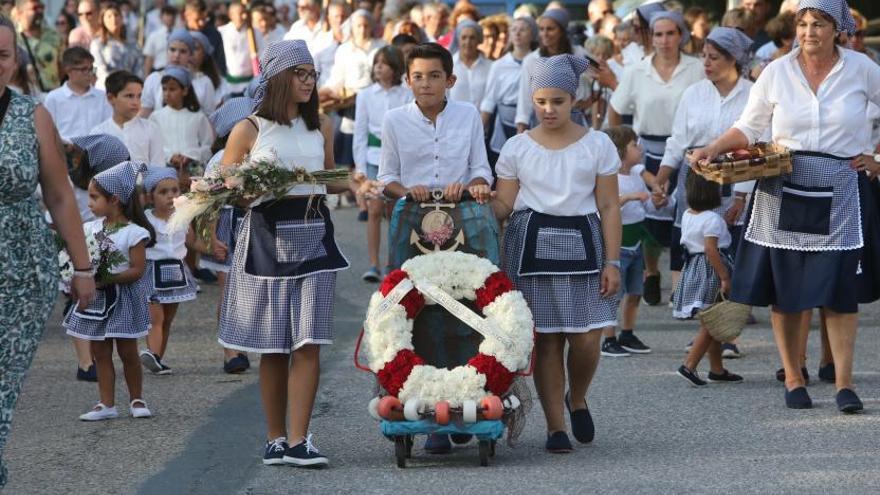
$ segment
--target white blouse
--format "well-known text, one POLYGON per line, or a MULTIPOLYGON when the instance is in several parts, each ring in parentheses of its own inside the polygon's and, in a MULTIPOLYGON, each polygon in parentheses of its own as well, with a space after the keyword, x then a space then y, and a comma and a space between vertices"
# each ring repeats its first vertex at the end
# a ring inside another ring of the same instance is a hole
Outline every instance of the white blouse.
POLYGON ((203 112, 193 112, 186 109, 175 110, 168 105, 150 114, 150 120, 156 124, 161 131, 165 161, 170 162, 171 157, 176 154, 180 154, 198 162, 205 163, 212 155, 210 149, 214 139, 214 131, 208 119, 203 112))
MULTIPOLYGON (((115 231, 108 236, 113 242, 114 248, 120 252, 125 260, 109 270, 113 274, 118 274, 130 269, 130 249, 135 246, 144 241, 149 241, 150 235, 148 231, 142 227, 134 223, 129 223, 115 231)), ((86 236, 94 236, 104 228, 104 218, 100 218, 83 224, 83 229, 86 236)))
POLYGON ((384 116, 387 111, 401 106, 413 100, 412 92, 401 85, 393 86, 386 91, 379 83, 375 83, 366 89, 358 93, 356 99, 355 126, 353 140, 353 153, 356 170, 363 173, 367 171, 367 164, 378 165, 381 159, 381 147, 368 147, 368 135, 371 134, 381 139, 384 116))
POLYGON ((680 60, 668 82, 663 80, 652 64, 654 55, 646 57, 637 63, 627 66, 609 103, 617 113, 623 115, 631 114, 634 118, 633 128, 639 135, 670 136, 672 129, 672 121, 682 93, 691 85, 705 77, 701 61, 697 58, 682 54, 680 60))
MULTIPOLYGON (((192 82, 192 86, 203 112, 208 115, 216 109, 217 105, 216 91, 210 78, 202 73, 194 74, 192 82)), ((153 72, 145 79, 141 99, 142 107, 157 110, 164 106, 164 101, 161 84, 162 72, 153 72)))
MULTIPOLYGON (((624 174, 619 171, 617 176, 618 182, 618 192, 619 196, 642 192, 649 193, 645 180, 640 175, 646 171, 644 165, 639 164, 631 167, 628 174, 624 174)), ((641 222, 646 218, 645 202, 634 200, 625 202, 621 207, 621 219, 622 225, 629 225, 641 222)))
POLYGON ((749 96, 749 92, 753 84, 751 81, 741 78, 727 96, 722 97, 715 86, 711 81, 704 79, 688 87, 683 93, 674 118, 671 136, 667 139, 665 151, 661 164, 677 170, 688 149, 697 146, 706 146, 729 129, 740 116, 749 96))
POLYGON ((727 248, 731 245, 732 239, 726 224, 722 217, 713 211, 709 210, 695 213, 688 209, 684 214, 682 221, 682 234, 680 244, 684 246, 690 254, 705 253, 705 237, 714 237, 718 239, 718 248, 723 249, 727 248))
POLYGON ((479 109, 485 93, 489 74, 492 63, 481 54, 480 54, 475 62, 469 68, 460 58, 460 52, 456 52, 453 56, 453 73, 456 77, 456 81, 453 87, 448 91, 448 97, 453 100, 469 102, 479 109))
POLYGON ((493 113, 499 104, 512 106, 516 106, 521 74, 524 61, 518 61, 514 58, 512 53, 507 53, 501 58, 492 63, 488 75, 485 93, 479 108, 482 112, 493 113))
MULTIPOLYGON (((531 76, 534 70, 535 64, 540 56, 539 48, 523 58, 522 69, 520 75, 520 82, 518 88, 516 105, 517 106, 515 123, 529 125, 533 112, 533 107, 531 95, 531 76)), ((585 98, 589 92, 591 83, 588 75, 585 71, 581 76, 576 96, 579 100, 585 98)), ((572 54, 577 57, 582 57, 586 55, 585 50, 579 46, 574 46, 572 54)))
POLYGON ((382 39, 373 39, 366 50, 355 45, 353 41, 348 41, 340 45, 335 53, 333 67, 325 86, 338 90, 343 88, 355 92, 369 86, 372 82, 371 77, 373 60, 376 52, 386 44, 382 39))
POLYGON ((182 260, 186 255, 187 249, 185 245, 187 233, 186 229, 171 231, 168 227, 168 222, 154 215, 153 210, 151 209, 144 212, 147 218, 153 227, 156 235, 156 243, 151 247, 146 248, 146 260, 156 260, 173 259, 182 260))
POLYGON ((871 127, 867 125, 869 103, 880 104, 880 67, 863 54, 847 49, 838 48, 839 60, 814 94, 798 64, 799 48, 795 48, 791 53, 772 62, 765 68, 752 89, 748 102, 741 117, 734 126, 746 136, 751 144, 757 141, 767 128, 771 128, 774 142, 794 150, 821 152, 841 157, 847 157, 874 152, 870 148, 871 127))
POLYGON ((495 170, 500 179, 519 180, 519 190, 513 210, 531 209, 540 213, 558 216, 579 216, 598 212, 595 198, 596 176, 616 175, 621 164, 617 150, 607 134, 590 129, 581 139, 562 149, 556 150, 548 149, 539 144, 526 132, 510 138, 502 148, 495 170))
MULTIPOLYGON (((258 133, 250 152, 251 156, 275 156, 282 166, 290 170, 301 167, 310 172, 324 169, 324 138, 320 129, 309 130, 301 118, 294 119, 289 127, 255 115, 254 119, 258 126, 258 133)), ((291 187, 288 191, 287 195, 301 195, 326 194, 326 185, 307 185, 303 184, 291 187)), ((269 194, 254 202, 251 206, 255 206, 270 198, 269 194)))

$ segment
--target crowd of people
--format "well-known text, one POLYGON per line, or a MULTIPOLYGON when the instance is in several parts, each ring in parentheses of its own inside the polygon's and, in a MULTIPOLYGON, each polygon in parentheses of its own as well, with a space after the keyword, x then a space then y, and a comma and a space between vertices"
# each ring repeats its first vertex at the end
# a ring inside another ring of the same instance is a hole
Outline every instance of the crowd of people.
MULTIPOLYGON (((117 417, 113 348, 122 360, 132 418, 151 417, 143 391, 142 367, 159 376, 173 373, 165 358, 178 305, 197 298, 197 281, 222 285, 217 308, 225 373, 242 373, 250 367, 249 355, 260 354, 260 384, 267 425, 264 464, 325 465, 328 461, 312 443, 308 425, 318 386, 320 346, 332 343, 336 272, 350 266, 334 241, 331 210, 349 203, 359 208, 370 267, 361 278, 375 284, 394 267, 381 255, 382 224, 400 197, 429 200, 432 189, 457 202, 466 190, 479 204, 490 204, 504 230, 501 265, 530 304, 536 323, 535 385, 547 420, 547 451, 571 451, 563 413, 568 410, 574 438, 588 444, 595 433, 586 395, 600 358, 652 352, 635 333, 640 304, 668 304, 674 317, 689 320, 724 294, 736 302, 773 308, 771 320, 783 367, 777 372, 788 408, 808 408, 806 346, 813 310, 819 308, 822 343, 819 378, 836 384, 838 409, 849 414, 863 409, 851 379, 859 306, 880 298, 880 55, 865 45, 866 19, 843 0, 786 0, 774 17, 768 0, 746 0, 717 20, 699 6, 683 10, 678 2, 648 2, 629 12, 615 11, 610 0, 590 0, 586 22, 577 22, 563 3, 521 5, 511 14, 484 15, 466 0, 454 4, 300 0, 295 3, 185 1, 181 9, 158 0, 142 16, 129 1, 68 0, 49 26, 42 0, 18 0, 0 16, 0 152, 0 224, 5 233, 0 260, 0 454, 7 439, 15 401, 57 294, 57 258, 47 221, 65 243, 75 270, 62 323, 77 350, 77 379, 98 382, 99 403, 79 417, 89 422, 117 417), (297 185, 282 198, 223 208, 210 241, 168 228, 175 198, 189 189, 190 178, 233 166, 252 154, 269 153, 309 171, 349 167, 352 180, 323 186, 297 185), (693 172, 692 165, 763 140, 792 149, 792 174, 722 187, 693 172), (110 237, 125 257, 97 289, 84 238, 100 231, 110 237), (663 298, 659 262, 668 249, 672 291, 663 298)), ((709 354, 708 382, 740 383, 722 359, 741 356, 737 342, 718 342, 701 326, 677 374, 696 387, 707 385, 696 367, 709 354)), ((448 452, 449 438, 431 435, 426 450, 448 452)))

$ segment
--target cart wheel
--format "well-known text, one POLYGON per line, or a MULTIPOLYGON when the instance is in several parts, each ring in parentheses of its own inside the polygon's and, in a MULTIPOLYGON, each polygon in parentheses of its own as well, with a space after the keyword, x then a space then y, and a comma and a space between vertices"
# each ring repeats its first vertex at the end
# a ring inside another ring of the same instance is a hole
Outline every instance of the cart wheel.
POLYGON ((464 400, 462 404, 462 418, 464 423, 475 423, 477 420, 477 405, 475 401, 471 400, 464 400))
POLYGON ((450 422, 450 406, 448 401, 440 401, 435 404, 435 419, 437 423, 442 426, 448 425, 450 422))
POLYGON ((406 440, 406 435, 399 435, 395 437, 395 452, 397 464, 397 468, 405 468, 406 466, 407 453, 406 440))
POLYGON ((421 419, 420 410, 422 405, 422 401, 418 399, 410 399, 405 403, 404 410, 404 416, 406 420, 411 421, 418 421, 421 419))
POLYGON ((504 410, 501 400, 498 396, 492 395, 482 399, 480 403, 480 409, 482 410, 484 419, 495 420, 499 419, 503 416, 504 410))
POLYGON ((368 408, 369 413, 372 418, 378 421, 383 418, 379 415, 378 409, 380 398, 375 396, 369 403, 368 408))
POLYGON ((383 418, 389 420, 393 420, 399 417, 400 415, 399 411, 401 407, 400 400, 392 396, 386 396, 381 398, 378 404, 378 414, 383 418))
POLYGON ((495 440, 491 440, 490 443, 490 457, 494 457, 496 452, 496 446, 497 442, 495 440))
POLYGON ((479 443, 479 451, 480 465, 484 467, 489 466, 489 459, 491 455, 491 446, 490 441, 486 440, 480 440, 479 443))

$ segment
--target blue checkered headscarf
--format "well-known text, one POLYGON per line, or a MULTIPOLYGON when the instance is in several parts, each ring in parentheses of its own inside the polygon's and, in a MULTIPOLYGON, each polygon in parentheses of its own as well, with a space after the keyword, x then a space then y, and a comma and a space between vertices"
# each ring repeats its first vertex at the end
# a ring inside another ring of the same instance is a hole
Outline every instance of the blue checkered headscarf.
POLYGON ((195 50, 195 40, 188 30, 181 28, 177 28, 172 31, 169 35, 167 39, 167 44, 169 45, 173 42, 181 42, 187 45, 191 53, 195 50))
POLYGON ((754 41, 739 29, 724 27, 715 27, 706 38, 714 42, 730 54, 737 62, 741 67, 746 68, 751 60, 751 53, 750 48, 754 41))
POLYGON ((683 16, 679 12, 662 10, 653 13, 650 18, 650 26, 652 33, 656 23, 661 20, 670 20, 676 24, 681 34, 680 47, 684 47, 690 39, 690 30, 683 16))
POLYGON ((651 19, 652 15, 658 12, 662 12, 666 10, 661 2, 656 2, 654 3, 646 4, 639 6, 636 10, 639 16, 649 23, 651 19))
POLYGON ((266 49, 260 60, 260 78, 253 100, 253 110, 257 111, 264 97, 269 80, 284 71, 299 65, 308 64, 315 64, 304 40, 284 40, 271 43, 266 49))
POLYGON ((185 89, 191 86, 192 78, 192 74, 187 68, 177 65, 167 65, 162 72, 162 77, 170 77, 176 80, 185 89))
POLYGON ((580 75, 590 67, 590 61, 583 57, 579 57, 569 54, 562 54, 549 57, 541 57, 537 58, 530 81, 531 92, 544 88, 559 88, 575 96, 579 83, 580 75))
POLYGON ((105 134, 94 134, 85 136, 75 137, 71 139, 71 143, 84 150, 87 154, 89 166, 94 173, 102 172, 120 163, 130 159, 129 151, 123 142, 117 138, 113 136, 105 134))
POLYGON ((145 172, 148 166, 143 162, 125 161, 106 170, 96 175, 94 179, 105 191, 119 198, 122 203, 127 205, 131 200, 136 187, 138 174, 145 172))
POLYGON ((175 168, 165 166, 149 166, 144 174, 143 184, 145 192, 152 192, 161 181, 168 179, 178 180, 178 174, 175 168))
POLYGON ((551 9, 545 10, 539 19, 543 18, 547 18, 551 19, 560 25, 561 29, 566 32, 570 19, 570 15, 566 10, 558 8, 551 9))
POLYGON ((853 35, 855 31, 855 22, 849 10, 849 6, 845 0, 800 0, 798 12, 807 9, 814 9, 822 11, 834 19, 836 24, 836 28, 838 32, 846 32, 853 35))
POLYGON ((199 31, 189 31, 190 34, 194 41, 200 44, 205 52, 207 56, 213 56, 214 48, 207 36, 199 31))
POLYGON ((247 117, 252 113, 253 105, 253 100, 248 97, 244 96, 229 99, 209 116, 209 120, 214 128, 217 137, 222 138, 228 136, 236 124, 247 117))

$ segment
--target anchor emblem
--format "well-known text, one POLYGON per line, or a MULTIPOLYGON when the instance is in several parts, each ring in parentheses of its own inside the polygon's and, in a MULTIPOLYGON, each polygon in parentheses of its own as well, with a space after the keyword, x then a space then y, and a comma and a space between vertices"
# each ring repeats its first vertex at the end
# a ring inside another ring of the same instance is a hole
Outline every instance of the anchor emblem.
MULTIPOLYGON (((415 229, 411 229, 410 244, 415 246, 422 254, 443 251, 442 247, 452 237, 456 227, 452 218, 443 208, 456 208, 456 203, 441 203, 440 201, 443 197, 443 192, 436 188, 432 193, 433 203, 420 203, 420 208, 434 208, 425 214, 421 223, 422 235, 418 234, 415 229), (422 241, 432 245, 433 250, 424 245, 422 241)), ((464 232, 460 229, 454 240, 454 244, 445 251, 455 251, 466 243, 464 232)))

